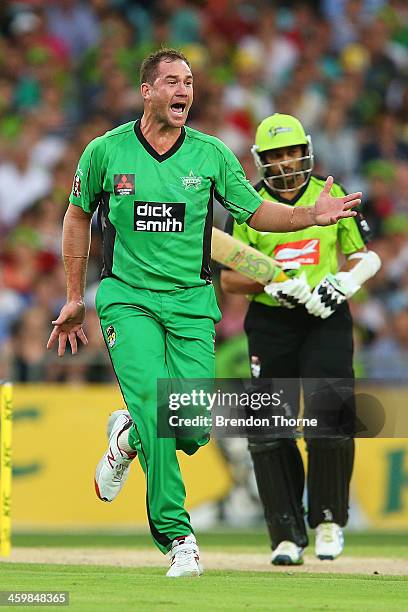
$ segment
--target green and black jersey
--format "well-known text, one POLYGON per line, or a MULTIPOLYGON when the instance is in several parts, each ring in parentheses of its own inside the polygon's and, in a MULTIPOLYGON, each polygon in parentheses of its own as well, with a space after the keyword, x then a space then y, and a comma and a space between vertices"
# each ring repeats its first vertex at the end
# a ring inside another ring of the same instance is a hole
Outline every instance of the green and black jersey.
POLYGON ((139 121, 133 121, 110 131, 90 142, 81 157, 74 180, 69 202, 92 214, 99 206, 99 220, 103 238, 103 277, 114 276, 134 287, 156 290, 166 290, 203 285, 211 281, 210 261, 213 197, 220 201, 239 224, 246 222, 263 200, 246 178, 242 168, 233 153, 218 139, 187 127, 182 128, 179 138, 170 150, 161 156, 152 148, 142 134, 139 121))
MULTIPOLYGON (((343 255, 348 255, 363 248, 368 236, 368 226, 360 213, 358 216, 341 220, 336 224, 329 226, 315 226, 294 232, 281 233, 259 232, 246 225, 240 226, 235 223, 232 217, 227 218, 226 231, 242 242, 250 245, 280 262, 299 262, 300 266, 299 273, 305 272, 309 285, 313 288, 329 273, 336 273, 338 269, 338 246, 343 255)), ((311 205, 316 201, 325 184, 325 179, 312 175, 308 183, 303 187, 295 200, 287 201, 271 190, 262 181, 255 186, 262 199, 281 202, 298 207, 302 206, 311 205)), ((247 296, 252 300, 273 306, 278 305, 276 301, 265 293, 247 296)), ((340 185, 335 183, 331 192, 333 196, 340 197, 346 194, 340 185)))

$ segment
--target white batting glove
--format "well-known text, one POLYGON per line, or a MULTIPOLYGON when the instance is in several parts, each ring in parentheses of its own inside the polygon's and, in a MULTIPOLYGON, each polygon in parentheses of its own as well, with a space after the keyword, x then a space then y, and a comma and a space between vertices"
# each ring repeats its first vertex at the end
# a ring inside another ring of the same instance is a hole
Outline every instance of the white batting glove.
POLYGON ((332 315, 338 308, 344 302, 360 288, 353 280, 352 276, 347 272, 340 272, 335 275, 331 273, 325 276, 319 284, 315 288, 305 306, 309 313, 315 316, 325 319, 332 315))
POLYGON ((269 295, 278 301, 281 306, 288 308, 294 308, 300 304, 305 304, 310 298, 312 294, 309 286, 307 282, 305 273, 303 272, 300 276, 281 282, 270 283, 264 287, 264 291, 269 295))

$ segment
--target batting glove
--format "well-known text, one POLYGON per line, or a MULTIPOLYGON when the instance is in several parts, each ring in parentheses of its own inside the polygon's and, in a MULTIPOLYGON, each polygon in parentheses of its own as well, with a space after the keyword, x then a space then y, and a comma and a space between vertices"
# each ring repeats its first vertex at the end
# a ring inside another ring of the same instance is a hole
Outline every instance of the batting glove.
POLYGON ((263 288, 265 292, 276 300, 277 300, 280 305, 287 308, 294 308, 300 304, 305 304, 310 298, 312 294, 309 286, 307 282, 305 273, 302 273, 299 277, 295 277, 285 281, 270 283, 263 288))
POLYGON ((347 272, 340 272, 335 275, 330 273, 324 277, 320 283, 315 288, 309 299, 304 305, 310 314, 325 319, 332 315, 338 308, 344 302, 360 288, 353 280, 352 276, 347 272))

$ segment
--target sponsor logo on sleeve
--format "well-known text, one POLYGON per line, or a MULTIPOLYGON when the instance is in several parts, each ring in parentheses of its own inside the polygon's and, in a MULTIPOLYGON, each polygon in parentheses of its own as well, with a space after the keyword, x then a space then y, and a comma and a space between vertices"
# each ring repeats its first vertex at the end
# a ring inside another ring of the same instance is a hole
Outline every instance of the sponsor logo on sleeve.
POLYGON ((184 232, 185 210, 185 203, 170 203, 146 202, 136 201, 134 204, 134 230, 148 232, 184 232))
POLYGON ((314 265, 319 263, 320 257, 320 239, 308 239, 294 242, 290 242, 282 244, 276 246, 274 252, 274 258, 280 262, 291 262, 295 261, 303 265, 314 265))
POLYGON ((259 357, 252 354, 251 359, 250 366, 252 375, 255 379, 260 377, 261 369, 261 362, 259 357))
POLYGON ((135 174, 128 174, 123 173, 119 174, 114 174, 114 194, 122 196, 133 195, 135 194, 135 174))
POLYGON ((81 193, 81 180, 79 174, 77 173, 74 178, 73 185, 73 189, 72 189, 74 197, 80 197, 81 193))
POLYGON ((106 328, 106 335, 108 344, 111 349, 115 344, 116 342, 116 332, 113 326, 111 325, 106 328))

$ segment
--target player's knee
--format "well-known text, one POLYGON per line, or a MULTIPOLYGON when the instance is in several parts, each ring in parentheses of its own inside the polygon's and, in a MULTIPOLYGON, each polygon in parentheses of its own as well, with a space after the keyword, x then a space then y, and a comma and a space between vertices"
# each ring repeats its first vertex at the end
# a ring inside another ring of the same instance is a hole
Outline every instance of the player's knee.
MULTIPOLYGON (((321 438, 325 436, 351 437, 355 429, 355 418, 356 414, 354 390, 351 385, 329 385, 305 395, 305 413, 309 419, 315 419, 317 423, 310 432, 311 436, 318 434, 321 438)), ((309 426, 305 428, 305 437, 309 437, 309 426)))
POLYGON ((196 453, 200 448, 208 443, 210 439, 210 433, 205 433, 200 436, 196 438, 178 438, 176 442, 176 449, 182 451, 186 454, 190 456, 196 453))

